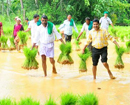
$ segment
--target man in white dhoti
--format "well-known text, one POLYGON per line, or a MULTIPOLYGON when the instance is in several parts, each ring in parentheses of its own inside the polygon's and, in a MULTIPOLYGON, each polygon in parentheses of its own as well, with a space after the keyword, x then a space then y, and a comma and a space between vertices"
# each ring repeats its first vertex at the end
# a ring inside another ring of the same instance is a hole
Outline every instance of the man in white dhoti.
POLYGON ((47 74, 46 68, 47 70, 46 61, 46 57, 49 57, 50 59, 50 61, 53 67, 52 70, 54 71, 51 71, 55 74, 57 74, 56 67, 55 67, 54 52, 54 48, 55 34, 58 40, 59 39, 63 44, 64 42, 62 39, 61 35, 58 33, 54 24, 48 21, 48 19, 46 15, 43 15, 41 20, 42 22, 42 24, 37 28, 36 37, 34 39, 34 43, 32 47, 32 50, 36 45, 36 43, 40 42, 40 54, 42 58, 42 65, 45 76, 46 78, 47 74))

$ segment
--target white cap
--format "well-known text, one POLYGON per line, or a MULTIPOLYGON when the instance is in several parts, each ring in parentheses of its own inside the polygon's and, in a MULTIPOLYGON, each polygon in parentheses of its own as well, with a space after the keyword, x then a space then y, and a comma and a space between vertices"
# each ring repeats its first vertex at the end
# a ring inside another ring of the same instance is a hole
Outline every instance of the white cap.
POLYGON ((18 17, 17 20, 21 21, 20 17, 19 19, 18 17))
POLYGON ((17 16, 14 18, 17 19, 19 17, 17 16))

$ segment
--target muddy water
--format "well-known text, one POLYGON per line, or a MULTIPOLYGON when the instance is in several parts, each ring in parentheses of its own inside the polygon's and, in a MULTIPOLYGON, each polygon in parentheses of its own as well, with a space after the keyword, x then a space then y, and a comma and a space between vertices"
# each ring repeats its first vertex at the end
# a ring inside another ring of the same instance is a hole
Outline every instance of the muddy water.
MULTIPOLYGON (((73 51, 71 55, 74 61, 74 65, 61 65, 57 63, 56 62, 56 66, 58 73, 57 75, 53 75, 51 72, 52 68, 48 58, 47 63, 48 77, 44 77, 41 64, 41 60, 40 56, 37 56, 37 59, 40 65, 38 70, 30 70, 30 71, 22 69, 21 66, 25 59, 23 53, 19 53, 16 51, 11 51, 13 52, 5 51, 7 52, 0 51, 0 98, 6 97, 10 97, 19 100, 21 96, 22 97, 26 97, 30 96, 34 98, 35 99, 40 100, 43 104, 46 99, 48 99, 50 95, 51 95, 58 103, 60 99, 59 97, 61 93, 68 92, 72 92, 76 94, 84 94, 90 92, 94 92, 99 98, 99 105, 130 105, 129 101, 130 93, 130 54, 125 54, 123 55, 123 59, 125 64, 125 68, 122 70, 118 70, 113 67, 116 57, 116 56, 113 43, 109 42, 109 47, 108 62, 113 73, 116 78, 116 80, 110 80, 106 71, 101 62, 99 62, 97 74, 97 80, 93 82, 92 69, 92 62, 90 57, 87 61, 87 66, 88 70, 87 73, 79 73, 78 69, 79 63, 79 57, 76 55, 81 52, 80 51, 78 52, 74 51, 75 49, 75 45, 73 44, 73 51)), ((60 53, 59 47, 60 43, 61 42, 55 42, 55 59, 56 61, 58 57, 60 53)), ((85 40, 82 40, 82 44, 80 46, 82 49, 84 44, 85 40)), ((126 44, 120 42, 121 46, 126 44)), ((30 40, 28 41, 29 45, 30 45, 30 40)))

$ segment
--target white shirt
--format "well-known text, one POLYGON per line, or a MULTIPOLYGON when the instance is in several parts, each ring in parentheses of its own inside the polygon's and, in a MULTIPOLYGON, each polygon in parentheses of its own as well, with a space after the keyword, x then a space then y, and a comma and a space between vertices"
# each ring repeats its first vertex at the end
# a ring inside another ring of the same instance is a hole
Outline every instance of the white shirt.
POLYGON ((84 32, 85 30, 86 34, 86 39, 89 33, 88 26, 90 26, 86 24, 86 21, 83 25, 82 30, 81 28, 81 32, 84 32))
POLYGON ((55 41, 55 34, 57 38, 57 39, 61 39, 62 37, 61 36, 56 29, 56 28, 53 24, 53 27, 52 34, 48 34, 48 30, 47 29, 48 25, 45 27, 41 24, 37 29, 36 35, 34 39, 34 43, 39 43, 40 42, 42 44, 46 44, 51 43, 55 41))
POLYGON ((108 30, 109 24, 112 24, 112 22, 110 18, 108 16, 107 18, 103 17, 102 17, 99 22, 100 24, 101 22, 101 28, 103 28, 107 30, 108 30))
POLYGON ((33 40, 36 34, 36 31, 38 26, 37 25, 37 21, 35 24, 34 20, 31 20, 29 24, 28 28, 31 28, 31 36, 32 40, 33 40))
POLYGON ((67 18, 67 20, 65 20, 63 24, 59 27, 60 31, 63 27, 64 29, 64 34, 68 35, 72 35, 72 27, 75 27, 74 28, 74 30, 78 33, 77 27, 76 26, 74 22, 73 25, 73 26, 70 26, 70 22, 67 18))

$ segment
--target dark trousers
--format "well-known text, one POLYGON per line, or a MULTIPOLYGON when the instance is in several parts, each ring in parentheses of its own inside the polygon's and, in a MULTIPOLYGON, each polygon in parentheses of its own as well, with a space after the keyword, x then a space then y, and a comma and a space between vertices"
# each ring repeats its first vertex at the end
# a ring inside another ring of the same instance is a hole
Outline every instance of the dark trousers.
POLYGON ((100 49, 97 49, 93 47, 92 50, 92 56, 93 66, 97 66, 100 56, 101 56, 101 59, 102 63, 105 62, 107 62, 107 47, 104 47, 100 49))
POLYGON ((67 42, 71 42, 72 35, 68 35, 64 34, 65 38, 66 43, 67 42))

